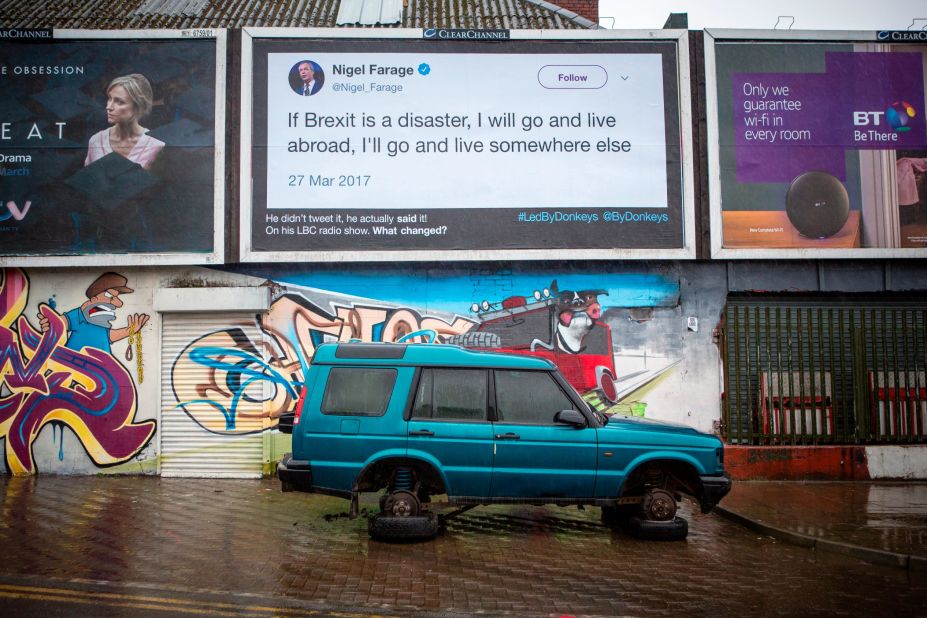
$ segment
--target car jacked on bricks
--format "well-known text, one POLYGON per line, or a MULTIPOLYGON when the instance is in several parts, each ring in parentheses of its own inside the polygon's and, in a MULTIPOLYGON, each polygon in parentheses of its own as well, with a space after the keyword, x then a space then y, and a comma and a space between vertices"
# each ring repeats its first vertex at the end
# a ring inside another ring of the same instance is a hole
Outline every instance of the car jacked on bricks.
POLYGON ((375 538, 428 538, 439 532, 439 507, 458 507, 450 516, 479 504, 512 503, 600 506, 603 522, 652 539, 685 539, 689 524, 675 514, 682 493, 694 498, 706 513, 730 490, 731 482, 723 467, 723 446, 719 438, 685 427, 637 419, 608 417, 590 408, 548 360, 523 356, 478 352, 450 345, 339 343, 318 346, 294 412, 281 418, 280 430, 292 433, 292 450, 277 465, 283 489, 339 495, 351 501, 351 516, 358 516, 360 493, 379 492, 380 511, 368 518, 369 533, 375 538))

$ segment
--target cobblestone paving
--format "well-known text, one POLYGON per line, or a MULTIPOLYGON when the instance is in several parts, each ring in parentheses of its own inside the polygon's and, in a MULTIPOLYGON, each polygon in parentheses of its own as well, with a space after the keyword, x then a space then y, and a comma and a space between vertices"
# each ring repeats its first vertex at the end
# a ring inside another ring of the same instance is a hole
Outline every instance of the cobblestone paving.
POLYGON ((382 609, 400 613, 429 612, 600 615, 794 615, 798 614, 927 615, 927 578, 898 569, 870 565, 851 558, 780 544, 712 514, 702 515, 683 507, 691 527, 688 541, 680 543, 643 542, 601 527, 597 508, 482 507, 451 521, 445 534, 432 541, 407 545, 370 541, 364 521, 344 518, 348 501, 314 495, 281 493, 277 481, 230 481, 145 478, 39 477, 31 479, 0 477, 0 574, 150 584, 200 590, 244 592, 324 603, 328 606, 382 609))

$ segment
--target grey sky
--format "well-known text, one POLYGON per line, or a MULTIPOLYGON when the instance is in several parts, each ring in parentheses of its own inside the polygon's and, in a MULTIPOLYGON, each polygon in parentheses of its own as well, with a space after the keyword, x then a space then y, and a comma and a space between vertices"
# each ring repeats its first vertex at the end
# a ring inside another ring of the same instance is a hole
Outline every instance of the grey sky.
MULTIPOLYGON (((909 0, 825 0, 780 0, 765 3, 724 0, 651 0, 646 4, 624 0, 600 0, 599 11, 601 26, 619 29, 660 29, 670 13, 688 13, 689 29, 729 28, 773 29, 780 15, 794 17, 793 30, 906 30, 918 18, 911 29, 921 30, 927 27, 927 3, 909 0)), ((778 26, 787 30, 787 24, 778 26)))

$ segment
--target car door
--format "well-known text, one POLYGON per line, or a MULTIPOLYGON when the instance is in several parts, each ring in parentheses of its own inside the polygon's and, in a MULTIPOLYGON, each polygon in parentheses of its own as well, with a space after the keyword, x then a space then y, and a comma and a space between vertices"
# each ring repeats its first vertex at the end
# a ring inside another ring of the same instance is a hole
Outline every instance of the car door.
POLYGON ((313 481, 316 486, 349 493, 356 477, 370 457, 378 453, 402 455, 406 450, 405 421, 403 417, 415 370, 410 367, 337 366, 332 367, 321 366, 318 370, 317 385, 303 412, 311 417, 299 426, 306 433, 302 438, 312 462, 313 481))
POLYGON ((558 411, 577 408, 549 371, 494 370, 495 420, 493 430, 495 447, 491 488, 493 498, 518 498, 587 498, 594 496, 597 456, 597 433, 595 427, 576 428, 572 426, 554 422, 554 417, 558 411))
POLYGON ((421 368, 415 399, 409 414, 408 431, 408 455, 429 460, 438 465, 448 482, 447 492, 450 497, 485 497, 489 495, 493 460, 493 428, 488 418, 489 372, 485 369, 441 368, 421 368))

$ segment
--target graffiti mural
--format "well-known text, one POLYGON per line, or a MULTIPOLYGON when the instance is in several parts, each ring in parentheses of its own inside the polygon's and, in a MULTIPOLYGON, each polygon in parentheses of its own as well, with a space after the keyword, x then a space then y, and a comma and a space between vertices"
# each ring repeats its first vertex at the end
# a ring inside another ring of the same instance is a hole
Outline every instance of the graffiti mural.
POLYGON ((496 304, 486 301, 472 305, 471 311, 479 316, 480 323, 472 332, 462 336, 450 338, 447 343, 457 343, 465 347, 536 356, 547 359, 556 364, 567 380, 581 393, 598 390, 608 402, 617 403, 617 393, 611 331, 608 325, 600 321, 602 311, 599 296, 609 294, 605 289, 583 290, 560 290, 555 279, 549 286, 534 292, 531 296, 511 295, 496 304))
POLYGON ((231 324, 225 329, 204 334, 189 343, 173 362, 171 380, 177 408, 186 412, 200 427, 213 433, 227 435, 251 433, 273 427, 281 414, 292 410, 312 356, 320 343, 337 341, 449 343, 475 349, 530 355, 548 359, 557 365, 569 382, 595 406, 615 412, 639 413, 644 407, 638 400, 644 390, 666 376, 680 359, 651 352, 642 364, 637 362, 635 349, 624 359, 613 334, 613 323, 624 329, 640 327, 637 321, 606 319, 606 311, 633 308, 637 316, 652 315, 655 307, 673 307, 678 301, 678 283, 661 276, 629 274, 596 278, 583 273, 559 279, 515 276, 509 273, 499 278, 480 276, 476 286, 472 277, 441 275, 419 284, 406 273, 402 279, 360 273, 340 274, 337 281, 316 277, 331 286, 312 287, 275 278, 267 282, 276 291, 269 312, 248 324, 231 324), (379 300, 351 293, 380 290, 388 299, 379 300), (265 421, 259 429, 247 421, 258 413, 265 421), (526 294, 514 293, 524 285, 526 294), (262 403, 258 408, 243 403, 262 403))
POLYGON ((467 331, 474 326, 474 321, 459 317, 449 320, 422 314, 410 308, 342 301, 333 293, 329 304, 332 310, 326 310, 299 293, 282 293, 273 303, 269 313, 260 321, 261 341, 248 338, 245 327, 232 325, 224 330, 208 333, 191 342, 173 363, 171 377, 178 408, 182 409, 202 428, 214 433, 231 435, 254 432, 253 423, 242 423, 249 415, 241 404, 245 402, 263 402, 261 414, 274 424, 279 415, 292 409, 310 360, 319 344, 330 341, 438 342, 467 331))
POLYGON ((247 332, 254 332, 254 327, 231 325, 226 329, 208 333, 191 342, 174 361, 171 370, 173 395, 178 403, 173 408, 183 410, 202 428, 215 434, 232 435, 260 432, 261 423, 250 422, 266 417, 274 419, 290 408, 298 393, 301 376, 298 362, 292 361, 263 345, 264 337, 254 342, 247 332), (261 403, 260 411, 255 412, 258 408, 244 403, 261 403))
POLYGON ((130 315, 126 327, 112 328, 117 309, 123 305, 119 295, 131 293, 125 277, 116 273, 106 273, 97 278, 86 291, 87 301, 61 315, 48 303, 39 304, 38 328, 23 314, 29 296, 29 279, 21 269, 8 268, 0 271, 0 438, 5 438, 5 459, 8 470, 15 475, 34 474, 36 470, 32 447, 42 428, 52 423, 55 441, 63 449, 64 427, 71 429, 90 458, 99 467, 124 462, 136 455, 148 443, 155 431, 156 421, 134 422, 138 398, 129 371, 111 354, 111 343, 136 335, 148 321, 147 314, 130 315))

